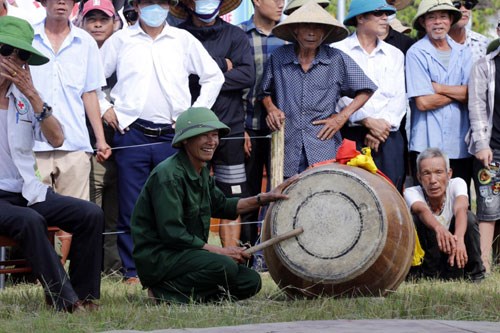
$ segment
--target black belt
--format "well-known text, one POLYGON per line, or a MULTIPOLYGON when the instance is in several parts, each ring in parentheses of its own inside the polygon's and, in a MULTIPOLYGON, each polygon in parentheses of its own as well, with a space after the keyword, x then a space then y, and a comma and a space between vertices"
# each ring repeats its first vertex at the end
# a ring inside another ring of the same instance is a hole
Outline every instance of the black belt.
POLYGON ((136 122, 134 122, 129 126, 140 131, 145 135, 148 136, 153 137, 157 137, 168 134, 173 134, 176 132, 175 131, 171 126, 167 127, 152 128, 150 127, 144 126, 136 122))

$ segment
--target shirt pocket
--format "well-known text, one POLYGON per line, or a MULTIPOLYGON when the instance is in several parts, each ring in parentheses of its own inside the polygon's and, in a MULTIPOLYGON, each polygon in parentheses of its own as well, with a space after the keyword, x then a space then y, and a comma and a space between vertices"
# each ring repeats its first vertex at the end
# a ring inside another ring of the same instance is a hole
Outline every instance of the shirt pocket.
POLYGON ((58 67, 59 73, 59 77, 61 77, 64 85, 65 86, 73 90, 78 92, 79 94, 83 93, 85 85, 86 77, 87 76, 85 71, 86 65, 85 63, 81 63, 75 62, 76 63, 67 64, 63 67, 58 67))

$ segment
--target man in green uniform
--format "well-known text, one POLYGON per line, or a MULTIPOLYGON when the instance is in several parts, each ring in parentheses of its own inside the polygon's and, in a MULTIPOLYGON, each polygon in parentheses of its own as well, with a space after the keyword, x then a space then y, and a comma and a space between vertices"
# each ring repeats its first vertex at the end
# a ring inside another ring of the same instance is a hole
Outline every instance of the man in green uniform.
POLYGON ((133 255, 141 282, 145 288, 149 288, 149 294, 160 300, 186 303, 192 301, 200 302, 213 301, 226 298, 241 300, 255 295, 261 288, 260 275, 242 264, 250 257, 241 247, 221 247, 207 244, 211 217, 235 219, 239 214, 246 213, 270 202, 288 198, 281 191, 297 178, 292 178, 269 192, 246 198, 227 198, 215 185, 215 180, 210 176, 206 163, 210 161, 219 143, 219 137, 229 134, 229 128, 221 122, 211 110, 206 108, 190 108, 178 117, 172 146, 179 148, 179 152, 164 161, 153 170, 139 196, 132 216, 131 227, 134 246, 133 255))

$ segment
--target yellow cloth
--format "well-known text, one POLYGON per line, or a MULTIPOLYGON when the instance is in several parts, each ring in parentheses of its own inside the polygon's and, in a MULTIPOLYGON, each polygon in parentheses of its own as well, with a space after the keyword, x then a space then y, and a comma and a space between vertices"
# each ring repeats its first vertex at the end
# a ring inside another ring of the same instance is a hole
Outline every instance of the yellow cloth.
POLYGON ((418 235, 415 228, 415 246, 413 254, 413 258, 412 261, 411 266, 419 266, 422 264, 425 253, 420 244, 418 235))
POLYGON ((375 174, 378 170, 373 159, 371 155, 371 150, 369 147, 365 147, 361 150, 362 154, 360 154, 351 159, 347 163, 347 165, 355 167, 360 167, 370 172, 375 174))

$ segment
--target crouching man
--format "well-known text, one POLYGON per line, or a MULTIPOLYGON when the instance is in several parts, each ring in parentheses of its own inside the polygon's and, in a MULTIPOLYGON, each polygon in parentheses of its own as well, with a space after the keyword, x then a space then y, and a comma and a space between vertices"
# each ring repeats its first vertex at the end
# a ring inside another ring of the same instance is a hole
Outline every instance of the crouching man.
POLYGON ((421 270, 422 276, 448 279, 467 278, 475 282, 481 281, 484 277, 484 269, 481 258, 479 231, 476 216, 468 210, 468 198, 466 182, 460 178, 451 178, 452 174, 447 156, 437 148, 428 148, 418 155, 417 162, 417 177, 421 185, 408 188, 404 191, 405 200, 410 208, 420 241, 425 254, 421 270))
POLYGON ((178 117, 172 146, 180 149, 177 153, 159 164, 151 173, 139 196, 132 216, 131 227, 134 246, 133 255, 140 280, 144 287, 149 289, 149 295, 163 301, 187 303, 191 301, 200 302, 215 301, 227 298, 237 300, 248 298, 256 294, 261 289, 261 280, 259 274, 242 264, 250 257, 241 247, 221 247, 208 244, 208 240, 211 217, 234 219, 240 214, 248 212, 270 202, 287 198, 281 190, 296 179, 292 178, 269 192, 246 198, 228 198, 216 187, 214 178, 210 176, 206 165, 211 159, 219 143, 220 137, 229 134, 229 128, 221 122, 211 110, 206 108, 190 108, 178 117))

